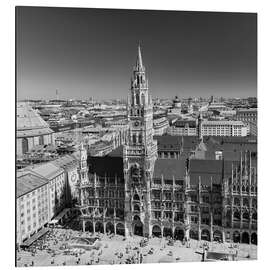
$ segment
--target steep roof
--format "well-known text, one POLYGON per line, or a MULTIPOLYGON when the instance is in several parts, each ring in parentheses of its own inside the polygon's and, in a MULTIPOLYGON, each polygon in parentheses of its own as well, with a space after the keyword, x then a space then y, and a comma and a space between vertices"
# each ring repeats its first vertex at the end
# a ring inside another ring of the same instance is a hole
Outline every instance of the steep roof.
POLYGON ((123 157, 123 147, 122 145, 118 147, 109 153, 107 156, 112 157, 123 157))
POLYGON ((191 159, 189 163, 189 167, 190 181, 191 185, 195 185, 199 183, 199 176, 201 179, 201 184, 204 185, 210 185, 211 181, 211 177, 212 178, 213 184, 221 184, 221 183, 223 176, 227 176, 231 175, 232 168, 232 164, 238 164, 238 162, 232 161, 215 160, 195 159, 191 159))
POLYGON ((118 156, 105 156, 101 157, 97 156, 88 156, 89 172, 90 173, 94 174, 94 173, 98 176, 104 177, 105 175, 113 177, 116 175, 119 177, 123 178, 124 177, 123 172, 123 158, 118 156))
POLYGON ((136 63, 136 70, 141 71, 145 70, 144 69, 143 65, 141 52, 140 45, 138 47, 138 53, 136 63))
POLYGON ((197 136, 181 136, 182 141, 183 140, 183 146, 184 150, 188 150, 189 151, 195 149, 198 144, 200 141, 200 140, 197 136), (183 137, 183 139, 182 138, 183 137))
POLYGON ((162 174, 164 179, 173 179, 173 177, 176 179, 182 179, 184 178, 186 169, 185 170, 186 164, 186 159, 157 159, 155 163, 154 170, 153 178, 161 178, 162 174))

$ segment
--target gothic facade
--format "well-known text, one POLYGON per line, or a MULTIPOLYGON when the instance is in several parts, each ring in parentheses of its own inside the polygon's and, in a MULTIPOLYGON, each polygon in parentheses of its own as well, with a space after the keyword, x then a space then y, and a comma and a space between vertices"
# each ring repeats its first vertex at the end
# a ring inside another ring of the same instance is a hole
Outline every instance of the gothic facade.
POLYGON ((153 138, 154 133, 153 126, 153 108, 151 96, 149 95, 148 88, 148 81, 145 72, 145 68, 143 65, 140 47, 138 47, 138 54, 136 64, 133 71, 133 75, 131 79, 131 86, 127 111, 130 129, 130 133, 128 143, 124 146, 123 153, 124 170, 125 190, 125 223, 126 235, 131 235, 134 233, 147 236, 151 235, 150 223, 151 217, 151 181, 153 173, 155 161, 157 157, 157 142, 153 138))
POLYGON ((158 155, 157 142, 153 137, 153 111, 152 100, 148 90, 148 83, 139 46, 137 59, 132 75, 127 107, 127 114, 129 126, 129 134, 127 142, 117 150, 104 157, 87 157, 85 151, 81 150, 81 161, 79 171, 80 179, 78 186, 80 198, 78 207, 83 230, 97 232, 111 232, 127 236, 138 235, 146 237, 159 236, 170 236, 177 239, 191 238, 210 241, 214 240, 252 243, 257 244, 257 179, 256 166, 252 162, 252 151, 246 151, 241 154, 241 159, 233 161, 215 160, 202 160, 190 159, 186 155, 168 159, 158 155))

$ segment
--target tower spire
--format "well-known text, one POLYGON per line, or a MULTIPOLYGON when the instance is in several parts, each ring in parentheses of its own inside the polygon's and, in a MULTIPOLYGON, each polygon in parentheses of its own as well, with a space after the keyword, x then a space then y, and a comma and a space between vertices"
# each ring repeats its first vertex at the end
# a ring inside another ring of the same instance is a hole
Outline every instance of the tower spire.
POLYGON ((138 46, 138 53, 136 63, 136 70, 141 71, 145 70, 144 69, 142 59, 140 44, 138 46))

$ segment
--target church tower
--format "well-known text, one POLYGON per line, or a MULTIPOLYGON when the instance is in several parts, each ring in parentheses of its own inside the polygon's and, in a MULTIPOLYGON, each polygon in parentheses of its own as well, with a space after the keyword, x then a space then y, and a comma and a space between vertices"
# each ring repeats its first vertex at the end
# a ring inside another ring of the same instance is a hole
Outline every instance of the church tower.
POLYGON ((83 143, 81 143, 79 149, 79 165, 77 170, 78 174, 78 180, 77 184, 79 189, 79 203, 80 205, 84 205, 85 201, 86 201, 87 197, 85 193, 85 189, 81 187, 89 183, 88 175, 87 156, 87 152, 83 145, 83 143))
POLYGON ((138 46, 138 53, 136 63, 132 74, 129 97, 128 98, 127 113, 129 125, 129 136, 127 144, 124 145, 123 156, 124 167, 125 187, 125 224, 126 236, 134 235, 134 234, 148 237, 151 233, 150 223, 151 215, 150 190, 152 175, 153 177, 154 164, 157 157, 157 142, 153 140, 153 108, 151 96, 149 95, 148 88, 148 82, 143 64, 140 46, 138 46))

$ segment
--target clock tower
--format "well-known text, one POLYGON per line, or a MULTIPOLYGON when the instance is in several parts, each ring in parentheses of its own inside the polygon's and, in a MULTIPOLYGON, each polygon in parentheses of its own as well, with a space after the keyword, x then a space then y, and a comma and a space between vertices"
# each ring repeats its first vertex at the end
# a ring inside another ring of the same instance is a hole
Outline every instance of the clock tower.
POLYGON ((150 223, 151 215, 150 190, 152 175, 153 177, 154 164, 157 157, 157 142, 153 138, 153 108, 151 96, 149 95, 148 88, 148 82, 143 64, 140 46, 138 46, 138 53, 136 62, 132 75, 127 107, 127 114, 129 125, 129 137, 126 145, 124 145, 123 156, 125 184, 125 224, 126 236, 134 235, 134 234, 148 237, 151 233, 151 227, 150 223))

